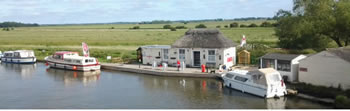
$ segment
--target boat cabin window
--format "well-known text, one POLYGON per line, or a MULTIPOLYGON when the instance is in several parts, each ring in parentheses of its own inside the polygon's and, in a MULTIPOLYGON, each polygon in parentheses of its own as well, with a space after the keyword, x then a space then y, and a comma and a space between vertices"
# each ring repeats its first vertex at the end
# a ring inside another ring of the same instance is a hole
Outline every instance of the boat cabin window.
POLYGON ((240 77, 241 76, 236 76, 234 79, 238 81, 245 82, 249 79, 248 78, 240 77))
POLYGON ((5 57, 12 57, 13 54, 11 53, 5 53, 5 57))
POLYGON ((81 63, 81 61, 79 60, 75 60, 76 63, 81 63))
POLYGON ((20 53, 18 52, 14 52, 14 57, 20 57, 20 53))
POLYGON ((64 59, 64 61, 68 62, 72 62, 72 60, 70 59, 64 59))
POLYGON ((225 77, 230 78, 232 78, 234 75, 227 73, 225 76, 225 77))
POLYGON ((95 62, 94 61, 94 59, 85 59, 85 63, 95 62))
POLYGON ((62 55, 54 55, 54 58, 57 59, 62 59, 62 55))

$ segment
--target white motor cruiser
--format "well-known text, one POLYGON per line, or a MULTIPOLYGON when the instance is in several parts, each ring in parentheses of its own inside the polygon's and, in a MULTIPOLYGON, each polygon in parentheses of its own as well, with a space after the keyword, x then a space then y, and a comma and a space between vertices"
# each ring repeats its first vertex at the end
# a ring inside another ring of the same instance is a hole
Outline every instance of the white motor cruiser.
POLYGON ((64 51, 57 52, 50 56, 46 57, 45 56, 46 65, 47 65, 52 68, 57 68, 70 70, 85 71, 91 71, 100 70, 100 64, 97 59, 93 57, 89 57, 88 49, 86 44, 84 42, 83 44, 83 48, 84 56, 79 56, 78 52, 64 51))
POLYGON ((250 71, 244 70, 235 70, 228 72, 222 76, 222 77, 224 81, 224 86, 245 92, 262 97, 267 98, 278 97, 286 95, 287 93, 285 84, 281 77, 280 73, 272 68, 266 68, 262 69, 250 71))
POLYGON ((4 63, 8 63, 25 64, 31 64, 36 62, 36 58, 34 54, 34 51, 30 50, 17 50, 15 51, 5 51, 1 56, 1 61, 4 63))

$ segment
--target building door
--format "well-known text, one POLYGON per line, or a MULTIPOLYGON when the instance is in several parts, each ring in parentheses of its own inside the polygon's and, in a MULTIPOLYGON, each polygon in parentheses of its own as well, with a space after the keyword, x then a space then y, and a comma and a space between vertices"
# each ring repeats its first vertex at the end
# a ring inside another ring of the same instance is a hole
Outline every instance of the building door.
POLYGON ((200 52, 198 51, 193 51, 193 66, 198 66, 199 67, 201 65, 200 60, 201 60, 200 57, 200 52))

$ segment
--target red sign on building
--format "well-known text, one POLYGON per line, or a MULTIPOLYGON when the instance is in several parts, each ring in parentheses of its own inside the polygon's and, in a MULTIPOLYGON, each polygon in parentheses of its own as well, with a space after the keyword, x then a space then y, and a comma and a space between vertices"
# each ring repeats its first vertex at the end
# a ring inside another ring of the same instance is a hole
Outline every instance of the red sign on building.
POLYGON ((234 57, 229 57, 228 59, 227 57, 227 62, 232 62, 233 58, 234 57))

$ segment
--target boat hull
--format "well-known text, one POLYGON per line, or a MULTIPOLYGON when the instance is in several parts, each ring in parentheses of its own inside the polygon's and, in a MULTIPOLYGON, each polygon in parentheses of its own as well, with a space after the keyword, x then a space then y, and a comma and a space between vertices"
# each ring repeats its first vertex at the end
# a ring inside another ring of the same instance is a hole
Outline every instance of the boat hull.
POLYGON ((91 64, 85 65, 77 64, 73 64, 63 63, 50 61, 46 61, 46 65, 47 65, 51 68, 55 68, 68 70, 83 71, 93 71, 100 70, 100 66, 101 68, 100 64, 91 64))
POLYGON ((36 63, 36 58, 34 57, 18 58, 12 58, 6 57, 2 57, 1 60, 2 63, 7 63, 22 64, 31 64, 36 63))
POLYGON ((247 93, 255 95, 260 97, 267 98, 280 97, 285 95, 285 92, 280 90, 278 90, 278 91, 273 88, 267 87, 269 88, 264 88, 249 84, 242 83, 238 81, 231 80, 223 78, 224 80, 224 86, 235 89, 236 90, 242 91, 243 93, 247 93), (272 90, 270 92, 270 89, 274 89, 272 90))

